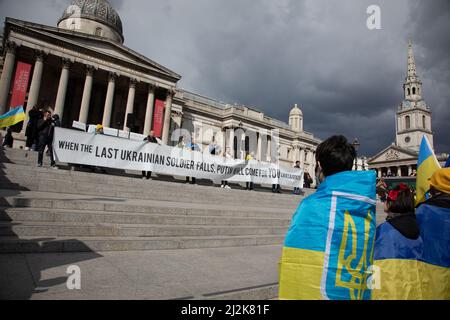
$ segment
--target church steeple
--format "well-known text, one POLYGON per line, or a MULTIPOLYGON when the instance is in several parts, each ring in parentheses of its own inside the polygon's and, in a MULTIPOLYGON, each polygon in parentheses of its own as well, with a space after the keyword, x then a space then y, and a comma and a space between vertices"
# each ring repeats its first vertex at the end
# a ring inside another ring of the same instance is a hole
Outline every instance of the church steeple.
POLYGON ((406 101, 418 101, 422 100, 422 83, 419 78, 417 74, 412 43, 409 39, 408 52, 408 59, 407 74, 404 85, 404 93, 406 101))
POLYGON ((422 83, 417 74, 412 43, 410 39, 408 47, 408 56, 407 75, 403 86, 404 90, 404 99, 400 105, 397 112, 397 123, 396 142, 397 146, 417 151, 419 150, 421 142, 423 136, 426 135, 429 141, 433 144, 433 135, 431 127, 431 111, 430 109, 422 98, 422 83))

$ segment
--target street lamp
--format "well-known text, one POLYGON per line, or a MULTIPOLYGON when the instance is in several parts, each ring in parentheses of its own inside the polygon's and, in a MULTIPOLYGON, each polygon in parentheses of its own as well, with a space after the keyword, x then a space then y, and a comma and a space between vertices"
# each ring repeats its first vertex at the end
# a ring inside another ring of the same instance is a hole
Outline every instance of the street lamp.
POLYGON ((355 171, 358 171, 357 163, 358 159, 358 149, 360 145, 360 144, 357 138, 355 138, 352 144, 355 150, 356 155, 355 156, 355 171))

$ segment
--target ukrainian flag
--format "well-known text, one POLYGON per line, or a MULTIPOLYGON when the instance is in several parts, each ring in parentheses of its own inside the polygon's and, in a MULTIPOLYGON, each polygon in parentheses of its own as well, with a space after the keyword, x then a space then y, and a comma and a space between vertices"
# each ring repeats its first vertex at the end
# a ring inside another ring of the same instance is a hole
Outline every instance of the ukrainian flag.
POLYGON ((367 285, 368 271, 372 263, 374 239, 376 224, 375 210, 376 184, 376 176, 374 171, 348 171, 329 176, 319 187, 316 193, 308 197, 301 202, 293 218, 287 234, 280 263, 279 286, 279 298, 283 300, 297 300, 330 299, 342 300, 371 299, 371 292, 367 285))
POLYGON ((374 258, 375 271, 379 273, 374 278, 378 280, 379 287, 372 290, 372 298, 378 300, 450 300, 450 208, 444 208, 432 204, 433 198, 420 205, 417 211, 417 219, 420 230, 420 236, 416 241, 404 237, 387 222, 377 228, 374 258))
POLYGON ((14 125, 25 120, 25 113, 23 107, 21 106, 11 110, 5 114, 0 116, 0 128, 9 127, 14 125))
POLYGON ((416 206, 427 199, 427 193, 430 188, 429 180, 433 174, 436 170, 440 169, 440 166, 428 140, 424 134, 421 144, 417 168, 416 189, 416 206))

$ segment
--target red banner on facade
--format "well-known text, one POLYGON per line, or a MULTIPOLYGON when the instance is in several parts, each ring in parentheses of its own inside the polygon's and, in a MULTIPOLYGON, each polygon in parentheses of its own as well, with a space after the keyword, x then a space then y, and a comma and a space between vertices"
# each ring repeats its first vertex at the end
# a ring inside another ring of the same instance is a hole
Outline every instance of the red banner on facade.
POLYGON ((155 102, 154 114, 153 125, 154 136, 160 138, 161 138, 162 134, 163 123, 164 115, 164 111, 165 105, 164 101, 156 99, 155 102))
POLYGON ((23 106, 24 104, 27 91, 31 68, 31 64, 24 63, 19 61, 17 65, 14 83, 13 91, 11 99, 10 108, 15 108, 19 106, 23 106))

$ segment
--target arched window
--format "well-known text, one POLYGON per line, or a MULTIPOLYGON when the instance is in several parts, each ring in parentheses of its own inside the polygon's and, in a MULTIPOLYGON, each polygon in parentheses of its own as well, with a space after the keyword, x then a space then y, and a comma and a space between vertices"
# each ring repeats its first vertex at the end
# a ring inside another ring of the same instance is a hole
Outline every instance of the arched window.
POLYGON ((411 93, 410 92, 410 88, 409 89, 408 87, 407 92, 408 97, 411 93))
POLYGON ((405 127, 406 129, 410 129, 411 125, 410 118, 410 116, 406 116, 405 119, 405 127))
POLYGON ((425 130, 426 128, 426 116, 422 116, 422 125, 425 130))
POLYGON ((414 86, 412 90, 413 94, 414 96, 416 93, 416 89, 414 86))

